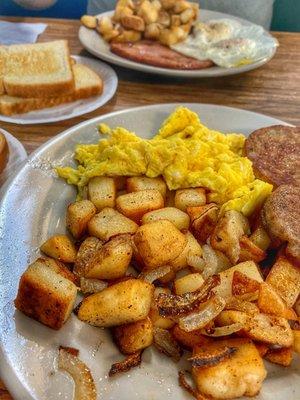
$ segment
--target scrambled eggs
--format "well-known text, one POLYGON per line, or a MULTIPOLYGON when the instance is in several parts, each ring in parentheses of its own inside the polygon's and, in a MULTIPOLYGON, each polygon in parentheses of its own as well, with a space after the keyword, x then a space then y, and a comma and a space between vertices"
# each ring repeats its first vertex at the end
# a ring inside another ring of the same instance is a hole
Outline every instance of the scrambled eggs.
POLYGON ((261 205, 272 190, 272 185, 254 178, 251 161, 242 155, 245 139, 244 135, 232 133, 226 135, 210 129, 202 124, 195 113, 186 108, 178 107, 165 121, 156 135, 150 140, 143 139, 121 127, 116 128, 111 130, 107 125, 101 124, 99 130, 106 138, 93 145, 76 145, 75 158, 79 164, 76 169, 70 167, 56 168, 59 176, 66 179, 69 184, 77 185, 80 193, 91 177, 106 175, 113 176, 131 176, 144 175, 151 177, 163 176, 170 190, 192 187, 205 187, 209 190, 208 198, 210 202, 215 202, 222 205, 222 211, 233 209, 240 211, 246 216, 251 214, 255 208, 261 205))

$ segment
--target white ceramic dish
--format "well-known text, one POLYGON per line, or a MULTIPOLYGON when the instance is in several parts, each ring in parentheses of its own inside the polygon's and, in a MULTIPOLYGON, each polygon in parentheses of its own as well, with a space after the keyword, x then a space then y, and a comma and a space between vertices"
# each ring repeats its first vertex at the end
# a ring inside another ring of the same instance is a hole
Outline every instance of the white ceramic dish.
MULTIPOLYGON (((266 63, 274 56, 276 49, 274 49, 273 53, 254 63, 238 67, 230 68, 222 68, 217 66, 205 69, 189 71, 181 70, 176 70, 157 67, 131 61, 116 55, 110 51, 109 46, 96 31, 81 26, 79 30, 79 38, 81 43, 89 52, 103 60, 123 67, 148 73, 164 75, 176 77, 194 78, 215 77, 237 74, 255 69, 266 63)), ((201 9, 200 12, 200 21, 207 21, 213 19, 229 18, 237 20, 246 25, 254 25, 250 22, 224 13, 201 9)), ((99 18, 105 15, 112 15, 112 11, 98 15, 99 18)), ((270 36, 269 32, 265 32, 265 34, 270 36)))
MULTIPOLYGON (((108 378, 108 371, 112 363, 122 358, 112 341, 107 331, 84 324, 73 315, 60 331, 54 331, 27 317, 14 309, 13 300, 16 295, 19 278, 29 262, 33 261, 39 254, 39 245, 52 234, 65 232, 65 213, 66 205, 75 199, 75 190, 52 173, 52 164, 70 164, 75 143, 93 143, 99 139, 95 126, 101 121, 113 126, 121 125, 136 132, 142 137, 149 138, 154 134, 162 122, 177 104, 161 104, 116 112, 88 121, 69 129, 46 143, 31 156, 10 184, 0 203, 0 347, 0 368, 2 377, 15 400, 47 400, 72 399, 72 382, 66 374, 57 371, 56 364, 57 350, 59 345, 71 346, 80 349, 80 356, 91 369, 98 389, 98 400, 163 400, 170 399, 187 400, 191 398, 178 386, 177 377, 178 365, 152 348, 144 351, 142 367, 113 378, 108 378)), ((233 131, 247 134, 258 128, 284 122, 270 117, 242 110, 212 105, 185 104, 199 114, 202 121, 210 127, 226 132, 233 131)), ((257 400, 278 400, 295 400, 300 398, 300 365, 298 357, 290 368, 284 368, 268 365, 269 375, 257 400)))
POLYGON ((4 170, 0 175, 0 187, 9 177, 16 172, 17 167, 27 158, 27 154, 25 149, 23 145, 12 135, 8 132, 0 128, 0 132, 3 133, 7 141, 9 149, 9 158, 6 166, 4 170))
POLYGON ((56 122, 73 118, 93 111, 107 103, 115 94, 118 84, 118 79, 116 74, 110 66, 97 60, 86 57, 78 56, 72 56, 77 62, 86 65, 95 71, 102 78, 104 86, 103 93, 99 95, 69 103, 49 108, 34 111, 27 113, 10 116, 5 116, 0 113, 0 121, 3 121, 22 125, 29 124, 39 124, 56 122))

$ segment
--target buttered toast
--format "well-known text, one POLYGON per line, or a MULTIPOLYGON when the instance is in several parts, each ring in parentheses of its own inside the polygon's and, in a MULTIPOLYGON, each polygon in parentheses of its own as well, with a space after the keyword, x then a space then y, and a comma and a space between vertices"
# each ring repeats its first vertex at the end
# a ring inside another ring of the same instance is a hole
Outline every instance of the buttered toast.
POLYGON ((3 87, 7 95, 31 98, 38 98, 53 97, 68 94, 74 91, 75 86, 68 45, 66 40, 58 40, 53 42, 43 43, 12 45, 7 47, 0 48, 0 82, 0 93, 3 93, 3 87))
POLYGON ((101 94, 103 90, 103 83, 101 78, 92 70, 86 66, 81 64, 74 64, 72 68, 74 76, 75 88, 72 93, 61 96, 45 98, 24 98, 6 95, 0 96, 0 113, 8 116, 15 114, 19 114, 39 109, 51 107, 85 98, 92 96, 101 94))

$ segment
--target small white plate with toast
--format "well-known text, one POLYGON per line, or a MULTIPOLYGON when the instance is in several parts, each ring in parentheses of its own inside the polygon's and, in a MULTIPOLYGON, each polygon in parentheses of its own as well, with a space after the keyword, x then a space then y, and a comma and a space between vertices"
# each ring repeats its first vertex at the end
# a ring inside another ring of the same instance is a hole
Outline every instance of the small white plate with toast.
MULTIPOLYGON (((8 96, 0 96, 0 120, 6 122, 19 124, 23 125, 28 124, 39 124, 56 122, 73 118, 93 111, 107 103, 114 95, 116 91, 118 83, 118 79, 116 74, 110 66, 97 60, 86 57, 78 56, 72 56, 76 66, 82 68, 78 72, 78 79, 80 81, 75 90, 74 94, 68 95, 60 98, 42 99, 26 98, 26 99, 8 96), (93 95, 93 86, 92 77, 88 72, 84 70, 84 66, 92 69, 91 74, 95 73, 102 79, 103 90, 101 94, 93 95), (25 112, 9 115, 4 115, 1 110, 4 106, 9 114, 12 110, 24 110, 25 112), (31 109, 36 108, 35 101, 45 102, 43 108, 32 111, 26 112, 31 109), (88 92, 90 97, 82 98, 82 91, 88 92), (53 100, 57 105, 49 107, 53 100)), ((76 81, 76 72, 75 75, 75 83, 76 81)))

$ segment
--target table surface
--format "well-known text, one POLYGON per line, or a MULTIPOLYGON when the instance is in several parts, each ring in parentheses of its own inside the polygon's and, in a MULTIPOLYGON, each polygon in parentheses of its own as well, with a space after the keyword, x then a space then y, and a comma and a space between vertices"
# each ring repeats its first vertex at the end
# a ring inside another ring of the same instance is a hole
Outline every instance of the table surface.
MULTIPOLYGON (((119 77, 119 86, 116 94, 105 106, 88 114, 69 120, 51 124, 21 126, 2 122, 1 127, 13 134, 24 144, 26 150, 30 153, 50 138, 68 128, 85 120, 117 110, 158 103, 188 102, 209 103, 241 108, 266 114, 293 124, 300 124, 300 115, 299 111, 300 99, 300 33, 272 32, 281 44, 274 58, 267 64, 255 70, 239 75, 218 78, 192 79, 179 79, 156 76, 114 67, 119 77)), ((79 21, 71 20, 53 19, 17 18, 1 18, 12 21, 33 22, 44 22, 48 24, 46 31, 39 37, 39 41, 49 41, 63 38, 68 40, 72 55, 88 55, 79 42, 78 37, 79 21)), ((0 380, 0 400, 12 400, 4 386, 0 380)))

